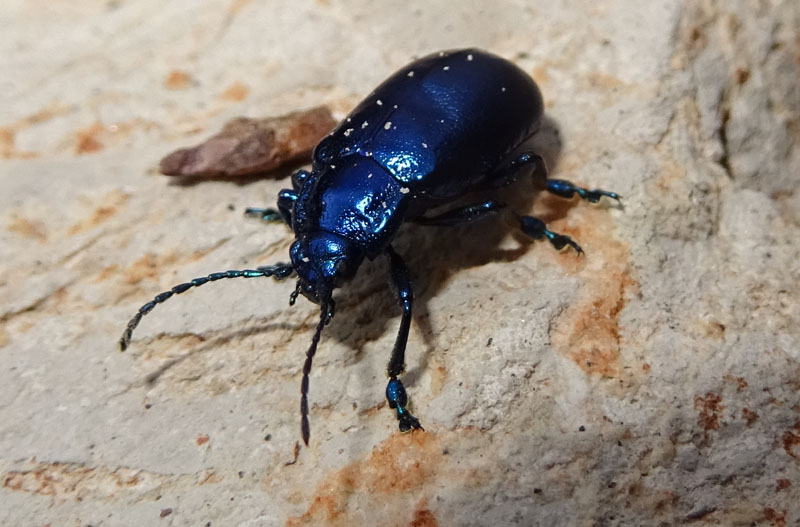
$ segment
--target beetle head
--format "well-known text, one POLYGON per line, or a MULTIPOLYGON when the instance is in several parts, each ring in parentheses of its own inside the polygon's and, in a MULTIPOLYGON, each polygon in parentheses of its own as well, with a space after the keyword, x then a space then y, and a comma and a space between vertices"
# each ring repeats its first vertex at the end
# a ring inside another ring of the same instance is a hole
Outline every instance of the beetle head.
POLYGON ((339 235, 324 231, 319 231, 294 242, 291 248, 290 253, 292 264, 298 276, 297 290, 294 296, 299 293, 315 303, 320 304, 331 298, 332 290, 353 277, 364 258, 363 252, 352 242, 339 235))

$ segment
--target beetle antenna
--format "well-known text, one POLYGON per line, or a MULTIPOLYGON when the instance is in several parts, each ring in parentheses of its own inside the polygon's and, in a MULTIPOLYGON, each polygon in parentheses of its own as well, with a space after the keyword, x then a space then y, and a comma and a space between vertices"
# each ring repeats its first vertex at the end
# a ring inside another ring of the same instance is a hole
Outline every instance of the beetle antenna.
POLYGON ((141 321, 142 317, 152 311, 155 306, 164 302, 175 294, 180 294, 191 288, 200 286, 206 283, 228 278, 242 278, 273 277, 277 279, 286 278, 293 274, 294 269, 291 265, 281 263, 276 265, 259 267, 255 269, 237 270, 231 270, 213 273, 175 286, 169 290, 156 295, 154 299, 140 307, 138 311, 130 320, 119 341, 120 350, 125 351, 130 343, 132 333, 141 321))
POLYGON ((308 446, 310 435, 310 427, 308 417, 309 412, 307 395, 309 390, 309 376, 314 356, 316 352, 323 328, 329 322, 332 315, 329 310, 329 306, 332 300, 329 292, 320 296, 322 297, 320 320, 313 336, 311 344, 306 354, 306 359, 303 368, 303 375, 301 385, 301 432, 304 443, 308 446))

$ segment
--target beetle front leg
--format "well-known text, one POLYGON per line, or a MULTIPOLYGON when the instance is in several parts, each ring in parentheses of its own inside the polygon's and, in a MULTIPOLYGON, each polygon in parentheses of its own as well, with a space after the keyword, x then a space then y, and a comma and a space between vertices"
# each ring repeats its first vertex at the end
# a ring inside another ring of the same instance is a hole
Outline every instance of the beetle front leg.
POLYGON ((287 225, 292 226, 292 209, 298 198, 298 194, 304 183, 310 175, 308 171, 301 169, 296 172, 291 176, 292 190, 284 189, 280 191, 277 202, 278 210, 271 208, 264 208, 248 207, 245 211, 245 215, 257 217, 264 221, 278 221, 282 219, 287 225))
POLYGON ((291 177, 292 187, 295 192, 299 192, 301 189, 304 183, 311 174, 307 171, 302 169, 294 173, 291 177))
POLYGON ((257 217, 264 221, 278 221, 282 220, 291 227, 292 223, 292 209, 295 203, 298 198, 298 194, 294 191, 286 189, 282 189, 278 196, 278 210, 270 208, 259 208, 249 207, 245 209, 245 215, 257 217))
POLYGON ((386 252, 390 260, 392 282, 403 311, 399 330, 387 369, 387 373, 390 379, 386 389, 386 395, 390 408, 396 409, 400 432, 405 432, 416 429, 422 429, 419 420, 410 413, 407 408, 407 394, 402 383, 397 377, 402 374, 405 368, 404 359, 412 314, 413 292, 407 267, 400 256, 391 247, 387 247, 386 252))

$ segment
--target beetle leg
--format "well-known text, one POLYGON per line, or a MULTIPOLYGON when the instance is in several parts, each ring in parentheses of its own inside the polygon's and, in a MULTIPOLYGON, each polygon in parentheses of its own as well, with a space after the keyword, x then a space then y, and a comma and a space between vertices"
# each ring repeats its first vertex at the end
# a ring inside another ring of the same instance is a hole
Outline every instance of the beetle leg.
POLYGON ((552 179, 548 179, 546 187, 547 191, 564 198, 571 198, 577 193, 581 198, 592 203, 598 203, 604 195, 621 203, 621 197, 616 193, 599 189, 588 190, 577 186, 566 180, 552 179))
POLYGON ((278 221, 282 219, 291 227, 292 223, 292 209, 298 198, 298 194, 294 191, 286 189, 282 189, 278 196, 278 210, 270 208, 259 208, 249 207, 245 209, 245 215, 257 217, 264 221, 278 221))
POLYGON ((524 151, 516 158, 496 170, 491 179, 497 182, 497 187, 508 185, 512 183, 524 175, 523 169, 531 170, 530 174, 535 184, 538 188, 544 188, 547 177, 547 170, 543 158, 538 154, 532 151, 524 151))
POLYGON ((568 236, 556 233, 547 229, 545 223, 541 220, 537 218, 529 216, 517 216, 521 230, 528 236, 536 240, 540 240, 546 238, 557 250, 561 250, 568 246, 576 250, 580 254, 584 253, 582 248, 568 236))
POLYGON ((291 177, 292 187, 295 192, 299 192, 307 178, 311 175, 308 171, 301 169, 294 173, 291 177))
POLYGON ((387 247, 386 252, 390 259, 392 281, 403 310, 400 327, 387 369, 388 375, 390 379, 386 389, 386 395, 390 408, 396 409, 400 432, 422 429, 418 419, 407 410, 407 395, 402 382, 397 378, 405 369, 404 358, 411 321, 413 296, 413 292, 407 267, 400 256, 391 247, 387 247))
POLYGON ((256 217, 264 221, 269 222, 282 220, 281 214, 277 210, 270 208, 266 208, 246 207, 244 214, 248 216, 256 217))
POLYGON ((498 172, 500 173, 495 178, 505 184, 511 183, 518 178, 523 167, 533 165, 533 171, 531 175, 535 185, 563 198, 571 198, 576 194, 591 203, 598 203, 604 195, 621 203, 621 196, 614 192, 598 189, 589 190, 575 185, 567 180, 547 179, 547 169, 541 156, 531 151, 525 151, 498 172))
MULTIPOLYGON (((432 217, 423 217, 412 220, 419 224, 441 226, 450 226, 465 222, 471 221, 502 210, 506 208, 505 204, 496 200, 488 200, 481 203, 451 210, 432 217)), ((579 253, 583 253, 582 248, 568 236, 556 233, 547 229, 543 221, 535 217, 519 215, 512 213, 516 218, 523 233, 536 240, 546 238, 558 251, 568 246, 573 248, 579 253)))
POLYGON ((540 187, 547 179, 547 169, 543 159, 540 155, 532 151, 527 151, 520 154, 518 158, 511 162, 507 169, 510 172, 514 173, 514 180, 518 176, 521 169, 528 166, 532 167, 531 177, 536 185, 540 187))
POLYGON ((505 204, 497 200, 490 199, 481 203, 474 204, 459 208, 454 209, 429 217, 421 217, 411 220, 422 225, 445 226, 450 226, 465 222, 468 222, 497 212, 506 207, 505 204))

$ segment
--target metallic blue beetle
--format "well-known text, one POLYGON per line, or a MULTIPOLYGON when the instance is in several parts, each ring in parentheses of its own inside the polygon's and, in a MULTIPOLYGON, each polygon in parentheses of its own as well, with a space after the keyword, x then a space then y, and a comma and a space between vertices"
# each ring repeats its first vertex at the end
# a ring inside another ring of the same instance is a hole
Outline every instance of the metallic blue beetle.
MULTIPOLYGON (((387 79, 349 114, 314 150, 312 172, 301 170, 292 176, 292 189, 279 192, 278 210, 249 208, 246 213, 268 220, 283 219, 297 236, 290 250, 291 264, 215 273, 176 286, 143 305, 129 323, 119 342, 124 351, 141 317, 173 295, 222 278, 274 277, 281 280, 297 273, 297 286, 289 301, 293 305, 299 293, 322 307, 320 318, 305 359, 301 388, 301 432, 306 445, 310 436, 307 399, 310 369, 323 329, 334 315, 333 290, 353 278, 364 259, 387 255, 392 278, 403 314, 387 371, 389 378, 386 394, 390 408, 395 409, 401 432, 421 428, 419 421, 408 411, 406 390, 398 377, 403 373, 405 352, 412 314, 413 293, 408 269, 390 244, 402 223, 408 221, 426 225, 453 225, 502 211, 506 206, 495 198, 430 216, 424 212, 476 191, 489 191, 509 184, 521 177, 532 177, 539 186, 566 199, 575 195, 594 203, 604 196, 619 200, 617 193, 579 188, 566 181, 547 179, 543 159, 530 148, 543 116, 542 94, 531 78, 511 62, 475 48, 433 54, 412 62, 387 79)), ((524 233, 535 240, 546 239, 557 249, 568 247, 583 251, 570 237, 549 231, 541 220, 506 210, 524 233)))

